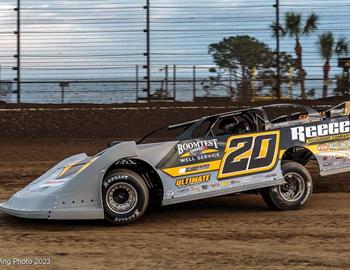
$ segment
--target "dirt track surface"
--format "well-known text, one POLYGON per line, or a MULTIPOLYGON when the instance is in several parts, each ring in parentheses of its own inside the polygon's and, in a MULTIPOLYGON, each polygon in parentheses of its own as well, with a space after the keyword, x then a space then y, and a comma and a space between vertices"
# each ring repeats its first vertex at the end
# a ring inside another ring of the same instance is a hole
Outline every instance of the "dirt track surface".
MULTIPOLYGON (((218 198, 166 208, 148 213, 137 223, 129 226, 113 227, 101 221, 77 222, 51 222, 22 220, 0 214, 0 253, 2 258, 26 258, 49 257, 52 261, 51 266, 21 266, 17 269, 146 269, 293 269, 350 269, 350 194, 337 193, 339 194, 316 194, 304 210, 289 212, 277 212, 269 211, 258 196, 250 195, 218 198)), ((1 266, 0 269, 15 269, 15 267, 1 266)))
MULTIPOLYGON (((113 227, 102 221, 74 222, 39 221, 24 220, 0 214, 0 269, 100 269, 132 270, 147 269, 221 269, 350 269, 350 193, 330 193, 334 191, 350 191, 350 173, 325 178, 321 181, 316 174, 315 167, 311 165, 316 191, 328 193, 313 194, 311 201, 302 211, 278 212, 269 211, 259 196, 251 195, 242 195, 231 197, 224 197, 167 207, 159 210, 149 211, 137 224, 121 227, 113 227), (39 257, 50 258, 52 262, 49 266, 30 265, 14 266, 1 265, 2 259, 22 258, 34 259, 39 257)), ((108 142, 119 139, 131 139, 139 138, 146 132, 156 127, 199 117, 208 113, 208 109, 189 108, 163 109, 142 108, 134 110, 114 109, 93 110, 88 105, 77 111, 56 107, 63 110, 52 110, 52 106, 44 106, 48 111, 30 110, 36 107, 31 105, 25 110, 19 109, 15 106, 5 105, 0 112, 0 201, 4 201, 21 188, 67 156, 83 152, 94 154, 105 148, 108 142)), ((214 112, 227 111, 227 108, 217 108, 214 112)))
MULTIPOLYGON (((167 207, 160 210, 149 211, 138 223, 129 226, 119 227, 110 226, 102 221, 73 222, 37 221, 24 220, 0 214, 0 259, 49 257, 53 261, 50 266, 22 265, 16 269, 133 269, 256 269, 350 269, 350 193, 321 193, 314 194, 309 204, 302 211, 284 212, 269 211, 259 196, 247 195, 224 197, 167 207)), ((0 201, 6 200, 9 196, 65 157, 82 151, 93 154, 104 148, 109 139, 52 139, 21 139, 1 140, 0 145, 0 201)), ((318 189, 329 189, 331 183, 318 184, 318 189)), ((0 264, 0 269, 15 269, 15 266, 5 266, 0 264)))

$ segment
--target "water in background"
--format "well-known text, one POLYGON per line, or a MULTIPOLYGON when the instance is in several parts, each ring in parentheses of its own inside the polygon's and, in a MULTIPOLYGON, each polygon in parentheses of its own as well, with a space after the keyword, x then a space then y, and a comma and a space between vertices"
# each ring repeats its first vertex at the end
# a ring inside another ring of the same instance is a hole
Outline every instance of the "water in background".
MULTIPOLYGON (((135 82, 118 82, 112 83, 106 82, 95 82, 89 83, 85 82, 69 83, 69 86, 65 88, 63 95, 60 86, 58 82, 50 83, 22 83, 21 103, 27 103, 58 104, 65 103, 88 103, 101 104, 124 103, 133 103, 143 98, 145 99, 147 93, 142 90, 146 87, 146 83, 142 81, 137 86, 135 82)), ((168 98, 176 97, 176 101, 193 101, 194 93, 194 87, 193 82, 176 82, 176 93, 174 93, 174 82, 168 82, 168 98)), ((226 87, 214 87, 216 88, 205 92, 202 85, 199 81, 195 87, 195 97, 225 97, 229 96, 226 87)), ((10 103, 17 103, 17 94, 12 92, 17 87, 13 85, 9 87, 2 86, 0 93, 0 100, 10 103)), ((282 96, 287 97, 298 98, 300 94, 300 87, 297 85, 292 89, 285 84, 282 88, 282 96)), ((320 98, 322 91, 322 81, 310 81, 306 83, 308 89, 315 89, 315 94, 312 98, 320 98)), ((161 83, 152 83, 152 94, 161 88, 161 83)), ((259 96, 269 97, 271 92, 267 90, 259 92, 259 96)), ((333 92, 335 85, 334 80, 329 86, 329 94, 333 96, 333 92)))
MULTIPOLYGON (((135 82, 101 83, 70 83, 68 87, 65 88, 63 95, 59 83, 23 83, 21 93, 21 103, 28 103, 58 104, 63 103, 90 103, 101 104, 124 103, 133 103, 137 101, 137 96, 139 99, 146 98, 147 94, 143 89, 147 86, 144 82, 140 82, 137 89, 135 82)), ((193 82, 176 82, 176 101, 193 101, 193 82)), ((17 94, 9 92, 0 96, 0 100, 10 103, 17 103, 17 94)), ((174 83, 168 83, 168 98, 174 98, 174 83)), ((227 91, 223 89, 216 89, 212 96, 227 96, 227 91)), ((196 91, 196 95, 201 96, 205 96, 207 93, 199 86, 196 91)), ((161 88, 157 87, 155 84, 152 93, 154 93, 161 88)))

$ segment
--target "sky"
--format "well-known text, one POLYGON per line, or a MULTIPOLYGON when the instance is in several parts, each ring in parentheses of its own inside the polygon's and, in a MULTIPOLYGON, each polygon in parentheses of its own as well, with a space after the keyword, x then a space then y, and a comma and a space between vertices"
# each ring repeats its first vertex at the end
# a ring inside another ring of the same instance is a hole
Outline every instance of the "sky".
MULTIPOLYGON (((128 1, 124 0, 77 0, 73 1, 61 0, 40 1, 36 0, 24 0, 22 4, 22 63, 24 80, 75 79, 113 79, 122 78, 131 80, 135 78, 135 65, 145 65, 145 34, 143 30, 145 26, 145 0, 128 1)), ((209 66, 214 64, 208 52, 208 45, 219 41, 224 37, 247 34, 253 36, 266 43, 273 49, 275 45, 269 26, 275 18, 274 1, 240 0, 219 0, 215 1, 203 0, 151 0, 152 72, 154 76, 162 76, 164 65, 177 65, 179 78, 192 75, 192 65, 197 65, 199 71, 204 77, 209 66)), ((331 30, 337 37, 347 37, 350 41, 350 3, 345 0, 321 0, 293 1, 281 0, 281 21, 287 11, 301 12, 305 18, 312 12, 316 12, 321 18, 318 32, 301 39, 304 50, 304 62, 309 78, 321 78, 323 61, 319 56, 316 43, 318 34, 331 30)), ((14 79, 15 73, 11 68, 16 64, 13 56, 16 52, 15 26, 16 14, 13 10, 16 0, 2 0, 0 4, 0 62, 2 79, 14 79)), ((281 50, 294 55, 294 41, 288 37, 281 40, 281 50)), ((332 75, 341 73, 334 57, 332 75)), ((144 75, 144 71, 140 68, 140 77, 144 75)))

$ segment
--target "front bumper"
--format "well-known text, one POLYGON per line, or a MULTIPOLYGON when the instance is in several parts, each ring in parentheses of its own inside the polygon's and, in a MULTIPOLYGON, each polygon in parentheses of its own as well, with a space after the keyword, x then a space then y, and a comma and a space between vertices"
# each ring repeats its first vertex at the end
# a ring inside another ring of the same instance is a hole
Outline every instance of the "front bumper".
POLYGON ((20 218, 37 219, 69 220, 99 219, 103 219, 104 217, 102 206, 95 198, 92 203, 85 197, 74 197, 70 194, 61 194, 59 189, 49 189, 41 191, 30 191, 30 185, 13 195, 9 200, 0 204, 0 211, 20 218), (84 201, 84 203, 80 202, 84 201))
POLYGON ((11 215, 22 218, 35 219, 47 219, 49 218, 51 213, 49 209, 29 209, 17 208, 10 205, 6 202, 0 204, 0 211, 5 213, 11 215))

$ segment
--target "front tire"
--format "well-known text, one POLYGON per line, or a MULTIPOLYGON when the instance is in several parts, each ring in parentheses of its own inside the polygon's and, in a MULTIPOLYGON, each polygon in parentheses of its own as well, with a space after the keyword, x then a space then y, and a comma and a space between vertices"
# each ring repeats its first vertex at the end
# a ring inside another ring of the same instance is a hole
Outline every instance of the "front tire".
POLYGON ((297 210, 301 208, 306 204, 310 197, 312 193, 313 189, 313 183, 312 178, 309 172, 305 167, 298 163, 293 161, 288 161, 282 164, 282 172, 285 179, 287 183, 277 186, 275 186, 263 189, 261 192, 263 198, 265 202, 271 209, 276 210, 280 210, 284 211, 291 210, 297 210))
POLYGON ((149 190, 143 178, 135 172, 124 169, 118 169, 112 171, 106 175, 103 181, 102 188, 103 203, 105 218, 106 220, 115 224, 127 224, 135 221, 143 215, 147 208, 149 203, 149 190))

